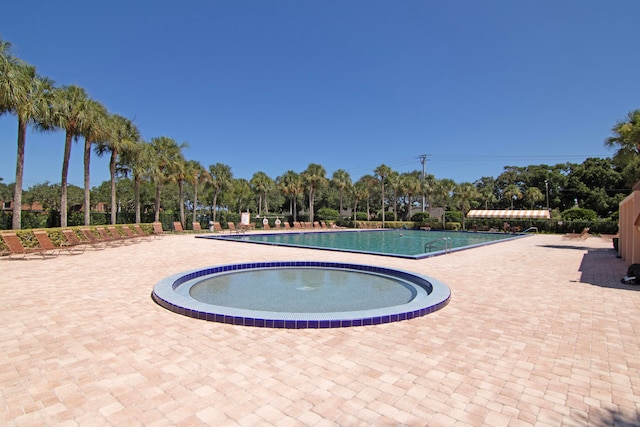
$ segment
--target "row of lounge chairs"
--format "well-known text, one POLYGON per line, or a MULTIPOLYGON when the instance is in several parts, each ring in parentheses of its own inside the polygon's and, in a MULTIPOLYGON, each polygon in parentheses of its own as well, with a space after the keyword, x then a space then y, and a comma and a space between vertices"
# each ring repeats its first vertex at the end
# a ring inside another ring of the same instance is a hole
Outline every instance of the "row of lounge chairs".
POLYGON ((62 229, 61 232, 64 239, 59 245, 55 245, 45 230, 32 230, 35 240, 34 245, 25 246, 20 238, 14 231, 2 231, 1 236, 4 246, 0 252, 0 258, 7 259, 31 259, 37 257, 44 259, 56 257, 61 254, 67 254, 72 255, 81 254, 88 248, 97 250, 124 244, 128 244, 160 237, 162 235, 149 234, 144 231, 141 226, 136 224, 133 229, 128 226, 117 227, 113 226, 89 228, 85 227, 79 229, 78 233, 72 229, 62 229))

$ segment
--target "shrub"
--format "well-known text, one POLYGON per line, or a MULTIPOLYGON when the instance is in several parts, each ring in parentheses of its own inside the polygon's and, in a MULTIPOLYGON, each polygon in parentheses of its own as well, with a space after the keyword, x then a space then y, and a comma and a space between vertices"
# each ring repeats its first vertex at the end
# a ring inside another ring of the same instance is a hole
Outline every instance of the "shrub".
POLYGON ((339 213, 337 210, 329 208, 320 208, 317 213, 317 219, 322 220, 338 220, 339 218, 339 213))
POLYGON ((562 219, 568 221, 596 221, 597 217, 597 213, 593 210, 576 207, 565 210, 562 214, 562 219))

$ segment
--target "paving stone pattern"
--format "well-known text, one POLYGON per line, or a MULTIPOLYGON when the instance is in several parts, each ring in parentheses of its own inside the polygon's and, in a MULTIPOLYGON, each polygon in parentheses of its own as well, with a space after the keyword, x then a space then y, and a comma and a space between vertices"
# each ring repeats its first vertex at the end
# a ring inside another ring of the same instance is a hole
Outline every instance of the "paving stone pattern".
POLYGON ((189 235, 171 235, 161 239, 48 260, 0 261, 0 426, 83 425, 349 426, 372 425, 395 426, 528 426, 634 425, 640 422, 640 287, 619 283, 627 269, 608 241, 593 237, 580 242, 564 240, 559 236, 538 235, 427 259, 416 260, 197 239, 189 235), (278 260, 344 261, 405 269, 437 278, 452 288, 452 302, 441 311, 408 321, 358 328, 286 330, 232 326, 184 317, 163 309, 150 300, 151 289, 161 278, 188 269, 239 262, 278 260))

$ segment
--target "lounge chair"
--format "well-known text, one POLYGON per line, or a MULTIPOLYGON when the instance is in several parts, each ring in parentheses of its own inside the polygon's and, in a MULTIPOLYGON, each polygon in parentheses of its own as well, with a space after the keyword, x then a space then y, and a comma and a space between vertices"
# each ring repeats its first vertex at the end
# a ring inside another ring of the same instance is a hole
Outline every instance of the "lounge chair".
POLYGON ((144 236, 139 236, 138 234, 133 232, 129 226, 124 225, 122 228, 123 232, 124 232, 126 237, 132 242, 136 243, 140 241, 143 237, 144 236))
POLYGON ((194 232, 201 232, 204 230, 202 230, 200 222, 192 222, 192 228, 194 232))
POLYGON ((165 233, 163 229, 162 224, 161 222, 154 222, 152 223, 153 227, 153 232, 155 236, 163 236, 166 234, 165 233))
MULTIPOLYGON (((157 237, 152 234, 148 234, 144 231, 140 225, 141 224, 134 224, 134 232, 140 237, 146 240, 155 239, 153 238, 157 237)), ((164 237, 161 235, 158 238, 164 237)))
POLYGON ((98 237, 88 228, 81 228, 80 230, 83 235, 87 241, 95 248, 103 248, 107 246, 113 246, 113 243, 98 237))
POLYGON ((576 240, 585 240, 591 236, 590 232, 589 234, 590 229, 589 227, 585 227, 581 233, 566 233, 563 237, 563 239, 576 240))
POLYGON ((234 222, 227 222, 228 230, 229 228, 229 233, 239 233, 242 231, 236 227, 234 222))
MULTIPOLYGON (((124 235, 120 233, 120 231, 114 226, 107 226, 107 231, 110 236, 116 241, 119 241, 125 244, 134 243, 134 240, 132 240, 133 235, 132 237, 125 233, 124 235)), ((124 226, 123 225, 122 229, 127 228, 129 227, 124 226)))
POLYGON ((283 224, 285 230, 290 229, 291 227, 291 226, 288 221, 284 221, 283 224))
POLYGON ((42 247, 30 248, 24 248, 20 239, 14 232, 2 232, 2 239, 9 250, 8 259, 18 258, 27 260, 36 255, 41 256, 44 260, 48 257, 57 257, 59 251, 55 250, 48 250, 42 247))
POLYGON ((85 249, 87 249, 83 245, 65 244, 59 247, 55 246, 49 237, 46 231, 42 230, 34 230, 33 232, 41 247, 46 250, 52 252, 52 253, 56 251, 59 253, 65 252, 70 255, 74 255, 84 253, 85 249))
POLYGON ((174 231, 178 233, 189 233, 192 231, 190 230, 185 230, 180 221, 174 221, 173 224, 174 231))

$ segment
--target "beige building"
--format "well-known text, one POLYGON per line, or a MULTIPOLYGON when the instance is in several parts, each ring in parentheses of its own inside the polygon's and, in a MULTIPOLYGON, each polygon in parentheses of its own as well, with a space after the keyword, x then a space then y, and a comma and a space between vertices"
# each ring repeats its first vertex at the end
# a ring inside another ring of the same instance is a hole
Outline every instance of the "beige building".
POLYGON ((618 252, 627 265, 640 263, 640 182, 633 187, 633 192, 620 203, 619 226, 619 241, 618 252))

